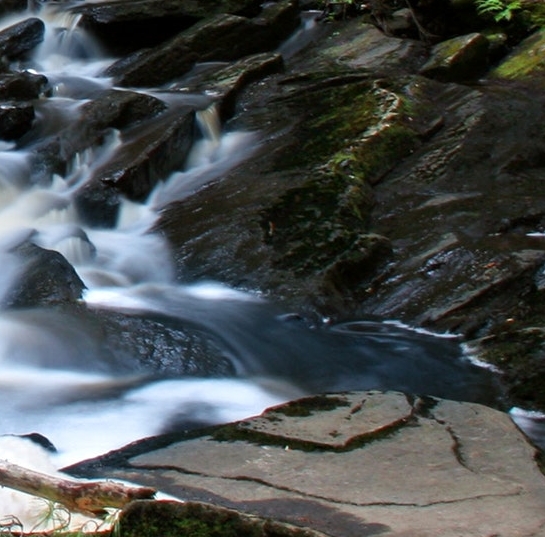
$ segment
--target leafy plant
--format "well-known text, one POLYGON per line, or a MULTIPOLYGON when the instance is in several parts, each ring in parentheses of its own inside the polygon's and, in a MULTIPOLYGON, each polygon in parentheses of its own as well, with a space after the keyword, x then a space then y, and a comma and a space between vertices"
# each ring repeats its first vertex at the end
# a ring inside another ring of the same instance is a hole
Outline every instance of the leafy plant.
POLYGON ((504 0, 475 0, 478 15, 485 16, 489 15, 497 22, 504 21, 510 21, 513 17, 515 12, 522 7, 521 0, 512 0, 508 1, 504 0))

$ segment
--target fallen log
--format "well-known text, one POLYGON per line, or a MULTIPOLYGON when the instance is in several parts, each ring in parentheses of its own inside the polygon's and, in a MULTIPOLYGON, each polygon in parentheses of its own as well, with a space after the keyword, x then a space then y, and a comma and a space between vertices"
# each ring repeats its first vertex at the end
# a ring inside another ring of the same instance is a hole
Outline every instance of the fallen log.
POLYGON ((156 490, 148 487, 134 487, 111 481, 78 481, 50 475, 34 471, 6 461, 0 461, 0 485, 61 504, 71 512, 76 512, 95 517, 105 515, 107 508, 119 509, 134 500, 151 499, 155 496, 156 490))

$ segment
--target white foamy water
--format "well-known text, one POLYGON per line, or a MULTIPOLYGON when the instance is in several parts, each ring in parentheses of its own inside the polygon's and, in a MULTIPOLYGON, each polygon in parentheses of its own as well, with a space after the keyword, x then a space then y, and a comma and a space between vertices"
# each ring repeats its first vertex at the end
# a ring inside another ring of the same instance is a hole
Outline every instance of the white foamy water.
MULTIPOLYGON (((187 415, 192 422, 212 423, 244 418, 286 398, 249 380, 184 379, 156 381, 137 379, 125 374, 100 372, 100 367, 74 368, 74 364, 100 362, 100 341, 83 326, 64 317, 43 311, 17 312, 7 310, 0 313, 0 434, 38 431, 50 438, 60 451, 54 458, 56 465, 64 465, 103 453, 140 438, 160 433, 170 421, 187 415), (108 397, 109 390, 115 390, 116 397, 108 397)), ((32 153, 8 143, 0 144, 0 297, 5 296, 16 281, 22 262, 9 251, 28 238, 41 247, 58 251, 72 264, 89 289, 89 296, 110 296, 109 306, 123 309, 131 300, 130 286, 147 283, 177 286, 167 243, 158 235, 150 232, 162 208, 167 204, 191 194, 249 156, 256 138, 249 133, 222 133, 215 111, 210 109, 199 114, 204 136, 190 154, 187 169, 175 172, 158 187, 146 205, 123 200, 117 225, 112 229, 94 229, 81 222, 73 198, 98 168, 112 158, 123 143, 119 132, 112 130, 99 147, 90 147, 75 156, 65 177, 50 177, 50 184, 35 184, 31 175, 32 153)), ((99 45, 78 26, 79 17, 59 11, 60 5, 44 3, 38 13, 19 13, 0 21, 0 29, 38 15, 46 25, 45 37, 31 61, 13 67, 46 75, 53 95, 36 103, 36 131, 42 136, 49 135, 73 121, 90 92, 113 87, 110 79, 97 77, 114 59, 105 57, 99 45)), ((180 96, 170 95, 166 102, 172 107, 180 102, 180 96)))

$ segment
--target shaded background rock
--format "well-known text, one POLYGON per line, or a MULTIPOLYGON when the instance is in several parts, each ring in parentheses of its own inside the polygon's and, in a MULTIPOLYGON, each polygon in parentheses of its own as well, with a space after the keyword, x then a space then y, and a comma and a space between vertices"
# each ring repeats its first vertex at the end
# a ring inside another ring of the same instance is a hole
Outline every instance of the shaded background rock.
POLYGON ((73 7, 73 12, 82 15, 81 24, 90 30, 115 53, 124 54, 142 48, 155 46, 200 21, 220 13, 226 13, 246 17, 256 16, 261 11, 261 2, 254 0, 208 0, 204 2, 199 1, 159 0, 140 0, 136 2, 102 2, 98 4, 85 4, 73 7))
POLYGON ((221 13, 204 19, 167 41, 151 49, 141 50, 113 64, 105 71, 105 75, 114 77, 117 83, 124 86, 154 86, 164 84, 182 76, 191 70, 196 62, 221 61, 233 61, 247 55, 268 51, 276 47, 294 31, 299 22, 299 12, 294 1, 286 0, 265 6, 259 17, 252 19, 236 15, 221 13))

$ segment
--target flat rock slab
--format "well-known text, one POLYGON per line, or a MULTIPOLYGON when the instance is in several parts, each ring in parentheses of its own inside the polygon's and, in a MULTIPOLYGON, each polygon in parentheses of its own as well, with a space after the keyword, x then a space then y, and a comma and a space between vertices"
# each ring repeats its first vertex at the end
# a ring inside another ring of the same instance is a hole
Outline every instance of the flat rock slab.
POLYGON ((127 469, 111 469, 109 475, 153 486, 182 499, 206 501, 258 515, 287 521, 340 537, 361 537, 366 535, 435 537, 496 536, 545 536, 545 478, 535 462, 535 451, 506 414, 481 405, 407 396, 394 392, 353 392, 307 398, 268 410, 262 416, 216 428, 156 450, 128 458, 127 469))
POLYGON ((351 393, 340 395, 319 395, 294 401, 268 410, 262 416, 236 424, 234 433, 251 436, 253 432, 258 435, 266 435, 270 443, 276 439, 281 444, 286 442, 304 445, 342 449, 347 448, 353 443, 371 440, 381 434, 386 434, 409 421, 414 411, 405 394, 397 393, 368 392, 363 395, 359 393, 351 393))

